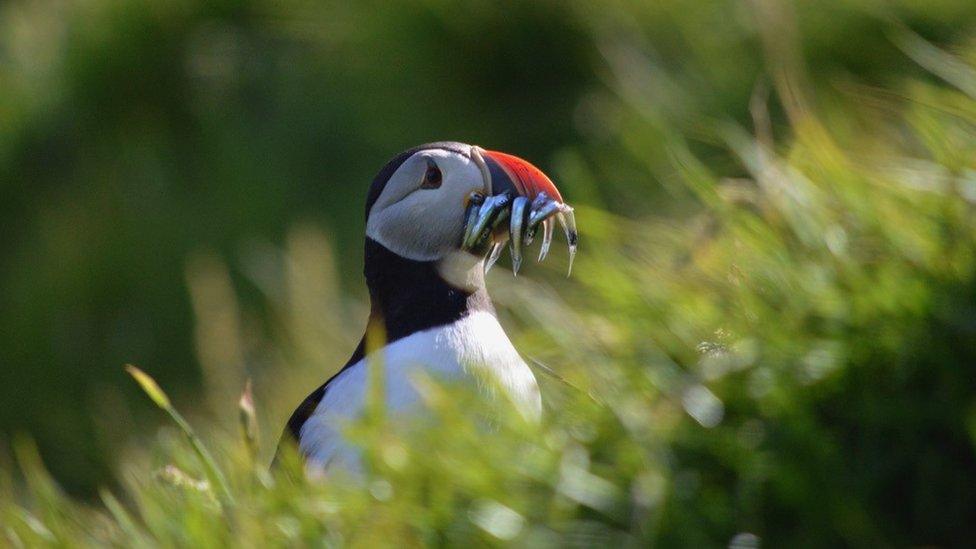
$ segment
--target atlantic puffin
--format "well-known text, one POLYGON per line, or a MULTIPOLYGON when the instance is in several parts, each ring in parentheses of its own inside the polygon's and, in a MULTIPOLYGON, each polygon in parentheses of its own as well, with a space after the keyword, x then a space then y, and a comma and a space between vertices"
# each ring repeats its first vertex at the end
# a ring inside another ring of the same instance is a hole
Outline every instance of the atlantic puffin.
POLYGON ((375 353, 381 353, 387 412, 401 416, 421 408, 420 396, 413 383, 412 372, 419 368, 437 378, 462 381, 490 375, 496 388, 528 421, 538 418, 541 412, 540 391, 532 371, 513 346, 499 322, 485 285, 485 275, 508 242, 515 274, 522 263, 522 247, 530 244, 538 228, 543 231, 539 260, 546 258, 556 220, 562 224, 570 248, 570 271, 578 237, 572 211, 550 179, 538 168, 516 156, 457 142, 435 142, 414 147, 395 156, 378 172, 367 192, 364 273, 371 303, 366 333, 379 327, 386 345, 367 354, 366 334, 344 366, 302 401, 289 419, 280 444, 295 443, 308 471, 322 472, 337 467, 355 472, 362 469, 358 450, 343 437, 343 425, 364 413, 370 376, 366 362, 375 353))

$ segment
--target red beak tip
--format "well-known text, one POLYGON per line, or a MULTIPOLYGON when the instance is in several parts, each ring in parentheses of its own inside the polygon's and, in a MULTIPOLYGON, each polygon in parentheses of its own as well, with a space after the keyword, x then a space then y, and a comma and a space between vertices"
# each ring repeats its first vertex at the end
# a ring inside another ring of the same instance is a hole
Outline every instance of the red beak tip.
POLYGON ((540 193, 544 192, 553 199, 563 203, 561 195, 551 179, 538 168, 527 161, 513 155, 496 151, 487 151, 485 152, 503 168, 515 184, 520 193, 531 201, 540 193))

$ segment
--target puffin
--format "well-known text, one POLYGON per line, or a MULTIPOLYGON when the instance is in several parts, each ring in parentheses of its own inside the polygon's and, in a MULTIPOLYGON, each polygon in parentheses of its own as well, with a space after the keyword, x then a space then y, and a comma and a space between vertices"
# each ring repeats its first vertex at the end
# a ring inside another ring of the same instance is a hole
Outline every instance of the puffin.
POLYGON ((502 399, 528 421, 537 421, 543 407, 537 380, 500 325, 486 287, 485 274, 498 259, 507 243, 515 275, 519 272, 524 250, 541 230, 540 262, 548 255, 556 221, 561 224, 569 244, 570 273, 578 239, 573 212, 549 177, 531 163, 516 156, 458 142, 445 141, 420 145, 394 156, 375 176, 366 194, 364 274, 371 304, 365 334, 345 365, 301 402, 290 417, 282 435, 275 462, 286 444, 295 444, 309 474, 340 468, 356 473, 363 469, 359 450, 342 435, 344 427, 364 414, 371 376, 367 362, 376 357, 382 370, 386 411, 400 419, 423 410, 422 398, 414 382, 418 371, 437 379, 474 383, 486 397, 502 399), (382 346, 374 349, 367 344, 368 335, 383 334, 382 346))

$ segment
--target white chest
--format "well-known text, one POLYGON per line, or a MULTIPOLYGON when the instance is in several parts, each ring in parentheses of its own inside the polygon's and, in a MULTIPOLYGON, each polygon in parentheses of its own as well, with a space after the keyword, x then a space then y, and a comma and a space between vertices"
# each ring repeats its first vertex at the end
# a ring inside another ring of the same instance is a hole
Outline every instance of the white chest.
MULTIPOLYGON (((392 343, 380 351, 385 377, 387 411, 400 415, 418 407, 420 398, 411 378, 419 370, 441 379, 473 379, 487 375, 501 388, 526 417, 537 418, 541 411, 541 399, 536 381, 531 371, 514 348, 495 317, 487 312, 476 312, 455 323, 416 333, 392 343)), ((341 463, 347 468, 356 469, 359 462, 355 452, 342 438, 341 431, 345 423, 360 416, 365 406, 369 374, 365 362, 373 357, 367 357, 344 371, 330 382, 321 401, 302 427, 299 444, 310 466, 320 468, 341 463)))

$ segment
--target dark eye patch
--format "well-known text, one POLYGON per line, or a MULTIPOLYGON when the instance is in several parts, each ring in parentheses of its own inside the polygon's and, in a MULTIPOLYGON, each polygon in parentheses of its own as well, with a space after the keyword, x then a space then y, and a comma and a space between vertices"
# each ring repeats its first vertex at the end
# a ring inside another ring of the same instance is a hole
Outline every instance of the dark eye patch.
POLYGON ((435 189, 440 187, 442 183, 442 174, 438 166, 433 160, 428 158, 427 161, 427 168, 420 186, 421 189, 435 189))

